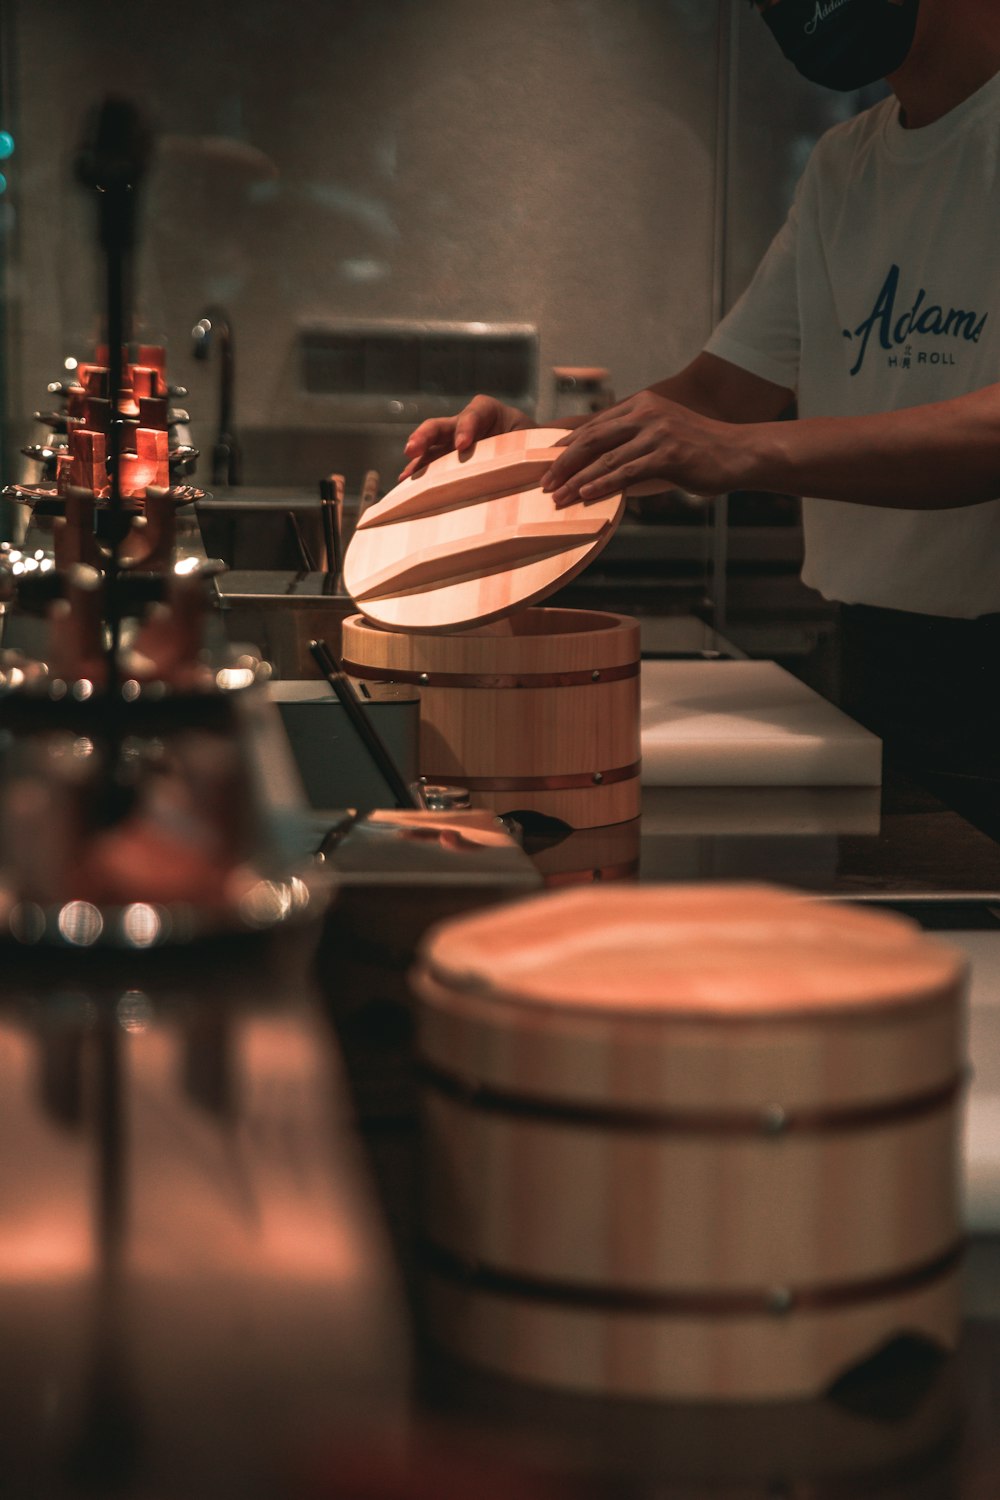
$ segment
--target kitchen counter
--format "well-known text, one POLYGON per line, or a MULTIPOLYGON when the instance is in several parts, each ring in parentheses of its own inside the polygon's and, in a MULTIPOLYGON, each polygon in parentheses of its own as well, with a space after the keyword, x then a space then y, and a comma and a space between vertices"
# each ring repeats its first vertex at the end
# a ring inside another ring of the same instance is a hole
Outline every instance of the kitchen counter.
MULTIPOLYGON (((487 1465, 520 1462, 584 1495, 726 1500, 806 1496, 911 1500, 976 1500, 997 1494, 1000 1461, 1000 1235, 983 1226, 1000 1199, 1000 1176, 988 1159, 989 1192, 977 1181, 969 1221, 975 1231, 965 1265, 965 1332, 959 1358, 940 1362, 916 1344, 889 1351, 879 1365, 826 1400, 766 1407, 727 1408, 608 1402, 527 1387, 456 1364, 421 1323, 420 1256, 416 1247, 417 1096, 405 1009, 369 970, 370 1002, 338 1014, 337 995, 331 994, 363 1134, 411 1299, 418 1352, 415 1408, 446 1448, 455 1444, 487 1465)), ((612 877, 627 880, 771 880, 826 898, 888 904, 966 948, 974 964, 972 1060, 983 1080, 972 1085, 977 1154, 989 1153, 993 1121, 1000 1117, 1000 1071, 991 1061, 1000 992, 1000 848, 916 785, 892 775, 883 789, 648 789, 638 824, 583 831, 558 841, 530 834, 526 844, 550 885, 612 877)))
MULTIPOLYGON (((958 1359, 940 1362, 915 1345, 889 1352, 871 1383, 855 1381, 826 1401, 745 1410, 610 1403, 524 1388, 457 1366, 437 1349, 421 1318, 416 1243, 417 1099, 399 922, 389 897, 380 914, 393 948, 380 971, 369 947, 358 965, 356 929, 331 917, 315 932, 273 952, 266 942, 168 961, 153 954, 8 966, 0 1025, 0 1101, 5 1209, 0 1219, 0 1304, 4 1309, 0 1449, 5 1497, 94 1495, 207 1497, 491 1495, 537 1495, 732 1500, 814 1497, 975 1500, 996 1494, 1000 1452, 1000 1236, 977 1233, 968 1260, 965 1343, 958 1359)), ((887 902, 971 944, 978 973, 1000 973, 1000 848, 918 788, 892 778, 882 792, 794 789, 649 791, 640 821, 557 840, 530 829, 526 845, 552 885, 593 879, 773 879, 825 897, 887 902)), ((992 1018, 984 1014, 972 1044, 990 1046, 992 1018)))
POLYGON ((915 783, 894 774, 882 790, 863 788, 741 788, 647 789, 639 833, 640 871, 643 879, 769 879, 827 897, 905 905, 929 925, 942 925, 949 916, 933 916, 934 908, 965 908, 967 914, 1000 902, 1000 847, 915 783))

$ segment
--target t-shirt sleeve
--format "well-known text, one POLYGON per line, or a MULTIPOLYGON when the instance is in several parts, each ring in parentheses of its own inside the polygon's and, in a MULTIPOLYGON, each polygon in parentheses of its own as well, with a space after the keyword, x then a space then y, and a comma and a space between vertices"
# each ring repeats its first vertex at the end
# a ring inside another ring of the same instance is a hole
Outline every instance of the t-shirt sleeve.
POLYGON ((799 200, 798 193, 784 224, 770 245, 748 287, 715 329, 705 346, 706 350, 764 379, 793 390, 798 386, 800 337, 797 262, 799 200))

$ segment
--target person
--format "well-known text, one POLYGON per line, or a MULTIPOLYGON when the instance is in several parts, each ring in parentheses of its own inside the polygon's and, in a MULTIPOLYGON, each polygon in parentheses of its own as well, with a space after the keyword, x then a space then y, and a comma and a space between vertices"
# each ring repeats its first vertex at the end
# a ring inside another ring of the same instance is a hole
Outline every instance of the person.
MULTIPOLYGON (((581 423, 543 480, 556 505, 595 499, 655 478, 705 496, 741 489, 803 495, 804 580, 839 605, 843 707, 882 736, 889 756, 916 770, 984 784, 1000 778, 1000 191, 1000 17, 995 0, 755 0, 788 60, 810 79, 847 91, 884 76, 891 92, 885 100, 825 133, 811 154, 786 220, 746 291, 688 366, 581 423)), ((423 422, 407 440, 405 477, 451 446, 462 452, 482 437, 531 423, 526 415, 480 395, 456 416, 423 422)))

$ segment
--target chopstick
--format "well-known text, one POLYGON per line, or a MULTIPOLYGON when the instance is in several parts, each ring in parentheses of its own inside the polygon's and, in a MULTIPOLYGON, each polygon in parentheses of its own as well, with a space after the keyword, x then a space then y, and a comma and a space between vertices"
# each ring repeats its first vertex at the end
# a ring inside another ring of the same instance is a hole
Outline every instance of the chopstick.
POLYGON ((337 573, 339 572, 338 559, 338 550, 335 539, 335 530, 332 507, 326 492, 326 480, 320 484, 321 498, 321 514, 324 536, 326 559, 324 586, 324 592, 327 592, 327 582, 335 587, 337 573))
POLYGON ((323 675, 333 690, 374 763, 400 807, 419 811, 421 804, 404 779, 395 761, 358 698, 342 666, 324 640, 312 640, 309 648, 323 675))
POLYGON ((320 493, 326 556, 326 572, 334 581, 334 589, 338 586, 343 571, 343 509, 345 485, 344 475, 332 474, 320 482, 320 493))
POLYGON ((285 516, 291 529, 297 546, 303 567, 308 572, 316 571, 315 564, 306 542, 297 516, 293 510, 288 510, 285 516))

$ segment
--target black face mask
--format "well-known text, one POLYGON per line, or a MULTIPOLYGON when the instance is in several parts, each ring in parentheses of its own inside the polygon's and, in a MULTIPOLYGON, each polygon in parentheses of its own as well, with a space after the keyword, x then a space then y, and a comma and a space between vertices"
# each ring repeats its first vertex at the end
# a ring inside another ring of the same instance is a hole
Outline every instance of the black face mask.
POLYGON ((760 12, 788 60, 808 79, 839 91, 851 91, 883 78, 895 71, 905 59, 913 41, 919 0, 776 0, 760 12))

